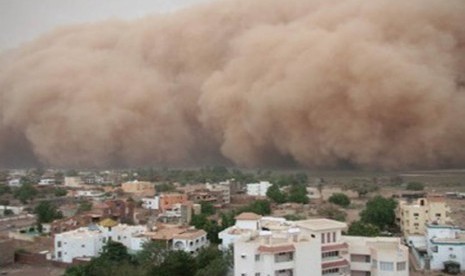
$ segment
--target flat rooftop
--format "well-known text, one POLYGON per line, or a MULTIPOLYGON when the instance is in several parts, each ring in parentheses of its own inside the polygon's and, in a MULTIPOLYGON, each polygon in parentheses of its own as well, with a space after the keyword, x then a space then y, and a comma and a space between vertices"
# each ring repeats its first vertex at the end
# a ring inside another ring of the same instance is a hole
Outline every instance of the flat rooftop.
POLYGON ((330 230, 343 229, 347 228, 347 224, 345 223, 333 220, 327 219, 321 218, 323 219, 310 219, 306 220, 296 221, 296 225, 299 227, 310 230, 315 231, 321 231, 330 230))

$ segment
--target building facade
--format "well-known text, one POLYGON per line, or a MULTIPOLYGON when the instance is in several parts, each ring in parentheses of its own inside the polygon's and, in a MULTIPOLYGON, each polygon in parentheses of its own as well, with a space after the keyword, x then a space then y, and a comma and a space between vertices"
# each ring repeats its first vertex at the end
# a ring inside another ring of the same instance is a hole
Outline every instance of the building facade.
POLYGON ((402 200, 399 203, 396 216, 402 232, 404 236, 417 235, 424 235, 426 230, 426 225, 432 223, 443 224, 447 224, 451 222, 449 215, 451 209, 446 205, 444 197, 438 197, 419 198, 414 201, 402 200))
POLYGON ((252 196, 266 196, 266 194, 268 190, 268 188, 272 186, 272 185, 270 182, 266 181, 261 181, 258 183, 251 183, 247 184, 247 195, 252 196))
POLYGON ((278 276, 321 275, 350 275, 407 276, 409 267, 408 258, 408 248, 400 243, 400 239, 387 237, 379 238, 354 237, 342 236, 342 231, 348 227, 345 223, 327 219, 313 219, 297 221, 288 221, 283 218, 261 217, 252 213, 243 213, 237 217, 235 225, 219 233, 219 237, 222 241, 221 249, 225 249, 234 246, 234 275, 239 276, 280 275, 278 276))
POLYGON ((127 247, 129 251, 136 251, 140 250, 143 243, 147 240, 143 235, 146 231, 146 226, 131 226, 123 224, 119 224, 111 219, 106 219, 98 224, 92 224, 87 227, 83 227, 70 231, 56 234, 54 240, 54 259, 66 263, 72 263, 73 259, 79 257, 94 257, 100 254, 104 245, 111 240, 120 242, 127 247))

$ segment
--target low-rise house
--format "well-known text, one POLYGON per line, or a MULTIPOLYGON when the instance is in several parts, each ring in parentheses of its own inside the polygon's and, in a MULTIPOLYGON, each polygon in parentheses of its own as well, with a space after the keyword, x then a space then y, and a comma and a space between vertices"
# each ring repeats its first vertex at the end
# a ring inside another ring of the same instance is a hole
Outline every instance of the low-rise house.
POLYGON ((176 225, 160 224, 154 229, 155 230, 145 233, 145 236, 166 246, 166 248, 176 250, 182 250, 192 254, 198 252, 201 248, 206 247, 210 244, 207 238, 207 233, 203 230, 192 227, 188 227, 176 225))

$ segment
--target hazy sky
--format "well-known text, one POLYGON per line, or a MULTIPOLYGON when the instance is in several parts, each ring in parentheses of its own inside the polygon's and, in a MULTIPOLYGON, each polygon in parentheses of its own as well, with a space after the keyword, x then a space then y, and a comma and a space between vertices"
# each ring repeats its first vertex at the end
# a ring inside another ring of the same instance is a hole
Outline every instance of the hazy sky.
POLYGON ((0 0, 0 50, 14 47, 56 27, 57 26, 82 22, 96 21, 112 17, 125 18, 136 18, 150 13, 165 12, 208 0, 0 0))

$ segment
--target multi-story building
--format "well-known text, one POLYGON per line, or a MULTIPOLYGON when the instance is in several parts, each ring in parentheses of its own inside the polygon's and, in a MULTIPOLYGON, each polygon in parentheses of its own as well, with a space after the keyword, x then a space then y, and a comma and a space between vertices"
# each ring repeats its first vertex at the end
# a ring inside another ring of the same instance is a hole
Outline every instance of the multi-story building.
POLYGON ((218 193, 218 199, 219 203, 223 205, 227 205, 230 204, 231 198, 231 190, 230 183, 228 182, 221 182, 218 184, 212 184, 206 183, 206 187, 209 191, 218 193))
POLYGON ((379 275, 388 276, 409 276, 408 247, 401 244, 400 238, 382 237, 365 237, 343 236, 341 240, 347 244, 348 246, 350 257, 350 276, 356 276, 379 275))
POLYGON ((450 225, 428 224, 426 232, 426 241, 429 264, 427 266, 433 270, 444 270, 447 265, 451 265, 455 263, 459 270, 465 271, 465 230, 450 225))
POLYGON ((219 233, 219 237, 222 241, 221 249, 226 249, 232 244, 234 248, 234 259, 235 263, 234 276, 278 275, 280 276, 299 275, 353 275, 404 276, 408 275, 408 248, 400 243, 400 238, 374 238, 342 236, 342 231, 348 227, 345 223, 327 219, 313 219, 298 221, 288 221, 283 218, 262 217, 252 213, 243 213, 236 217, 236 225, 219 233))
POLYGON ((158 210, 160 206, 159 201, 159 196, 156 196, 152 198, 142 198, 142 208, 152 210, 158 210))
POLYGON ((261 181, 258 183, 251 183, 247 184, 247 195, 254 196, 266 196, 266 195, 268 188, 272 186, 272 185, 270 182, 266 181, 261 181))
POLYGON ((451 219, 449 218, 450 208, 446 205, 444 197, 440 196, 432 196, 425 198, 419 198, 414 201, 400 200, 397 210, 397 219, 404 236, 415 235, 424 235, 427 224, 435 223, 440 224, 447 224, 451 222, 451 219))
POLYGON ((137 181, 133 181, 122 183, 121 186, 123 192, 128 193, 139 195, 149 196, 153 196, 155 193, 155 186, 153 183, 144 181, 139 181, 135 180, 137 181))
POLYGON ((159 195, 159 209, 162 211, 172 208, 172 205, 177 204, 183 204, 187 202, 188 198, 186 194, 176 193, 163 193, 159 195))
POLYGON ((147 239, 147 238, 141 234, 146 232, 146 226, 131 226, 123 224, 118 224, 117 222, 110 219, 106 219, 97 224, 92 224, 87 227, 83 227, 70 231, 56 234, 54 240, 54 259, 67 263, 72 263, 73 259, 79 257, 91 257, 98 256, 101 252, 104 245, 111 240, 120 242, 126 246, 130 252, 140 250, 142 245, 147 239))

